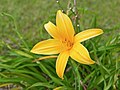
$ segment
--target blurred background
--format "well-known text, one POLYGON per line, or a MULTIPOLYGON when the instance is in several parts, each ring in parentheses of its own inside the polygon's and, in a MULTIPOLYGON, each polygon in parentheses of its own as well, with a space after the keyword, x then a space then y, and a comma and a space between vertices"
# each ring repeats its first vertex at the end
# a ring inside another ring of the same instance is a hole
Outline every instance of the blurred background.
MULTIPOLYGON (((55 15, 57 10, 60 9, 61 9, 56 1, 56 0, 0 0, 0 13, 6 13, 12 15, 16 21, 17 27, 19 32, 20 32, 24 39, 27 43, 31 47, 40 40, 45 38, 39 34, 45 32, 44 28, 44 24, 49 21, 55 21, 55 15)), ((108 29, 114 27, 118 27, 116 26, 120 25, 120 18, 119 20, 120 14, 119 15, 120 9, 120 0, 86 0, 88 1, 81 0, 77 0, 77 8, 78 10, 85 9, 83 10, 87 13, 81 15, 81 19, 83 20, 84 29, 85 29, 89 28, 92 20, 95 15, 97 18, 97 27, 103 27, 108 29)), ((15 48, 19 48, 21 43, 17 35, 14 31, 14 25, 12 20, 6 16, 5 16, 1 14, 0 17, 0 38, 1 42, 0 47, 0 54, 4 55, 7 51, 6 50, 6 46, 2 43, 6 43, 8 44, 12 47, 15 48)), ((60 2, 60 6, 64 9, 65 12, 67 10, 67 6, 70 1, 73 2, 73 0, 58 0, 60 2)))

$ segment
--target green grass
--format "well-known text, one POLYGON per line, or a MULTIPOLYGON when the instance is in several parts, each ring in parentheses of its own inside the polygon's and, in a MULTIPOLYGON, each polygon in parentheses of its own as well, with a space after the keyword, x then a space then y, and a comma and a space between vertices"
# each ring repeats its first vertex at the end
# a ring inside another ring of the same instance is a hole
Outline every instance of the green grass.
MULTIPOLYGON (((98 27, 104 30, 104 34, 95 38, 88 40, 83 43, 85 47, 90 51, 91 58, 97 62, 97 64, 87 66, 87 65, 80 64, 70 59, 67 66, 64 76, 64 80, 61 80, 57 75, 55 71, 55 59, 46 60, 34 63, 32 61, 37 58, 42 57, 42 55, 36 55, 29 52, 32 47, 38 42, 45 39, 50 38, 50 37, 47 33, 44 28, 44 24, 50 21, 55 22, 55 17, 57 10, 63 8, 66 13, 68 2, 70 0, 60 0, 60 7, 55 0, 11 0, 13 1, 7 0, 0 0, 0 57, 0 88, 5 85, 8 85, 12 83, 21 87, 24 89, 33 90, 52 90, 53 88, 61 86, 69 90, 83 90, 87 87, 87 90, 91 90, 95 89, 98 90, 119 90, 120 88, 120 49, 120 22, 119 15, 120 9, 119 4, 120 6, 120 0, 90 0, 92 1, 77 0, 77 6, 79 17, 77 24, 81 26, 76 28, 76 23, 73 24, 76 29, 76 33, 85 29, 98 27)), ((73 21, 74 14, 68 16, 70 16, 73 21)), ((71 0, 71 4, 73 5, 73 0, 71 0)))

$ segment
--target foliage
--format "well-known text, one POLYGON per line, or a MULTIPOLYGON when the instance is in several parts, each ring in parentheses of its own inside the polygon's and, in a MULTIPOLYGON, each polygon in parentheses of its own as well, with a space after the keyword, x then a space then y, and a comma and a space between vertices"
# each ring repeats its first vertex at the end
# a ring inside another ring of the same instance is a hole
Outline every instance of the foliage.
MULTIPOLYGON (((60 86, 61 87, 68 90, 91 90, 95 89, 100 90, 107 90, 120 89, 120 53, 120 33, 118 33, 120 29, 120 23, 112 24, 108 24, 103 25, 107 19, 104 15, 100 17, 100 16, 91 10, 84 7, 78 7, 79 1, 77 7, 73 5, 73 2, 65 1, 61 1, 57 4, 53 1, 48 1, 32 0, 28 4, 28 0, 13 0, 10 5, 8 0, 1 0, 0 2, 7 6, 7 4, 13 9, 13 13, 6 10, 0 12, 0 24, 1 30, 0 38, 2 38, 0 44, 1 51, 0 60, 0 87, 13 84, 19 87, 17 88, 28 90, 43 90, 47 89, 50 90, 60 86), (41 55, 36 55, 29 52, 33 45, 40 40, 45 39, 49 37, 45 31, 43 27, 44 23, 45 23, 49 20, 55 21, 55 13, 57 10, 62 8, 65 12, 69 12, 69 16, 70 16, 73 22, 76 32, 79 32, 88 28, 94 28, 98 27, 104 29, 104 34, 95 38, 86 41, 82 43, 89 51, 92 59, 96 61, 96 64, 87 66, 76 62, 70 59, 67 66, 64 76, 64 80, 62 80, 56 75, 55 68, 55 59, 33 62, 32 61, 43 56, 41 55), (41 13, 37 13, 41 11, 33 10, 37 7, 42 9, 41 13), (12 4, 18 4, 14 7, 12 4), (30 12, 29 8, 33 8, 30 12), (77 11, 73 11, 75 7, 77 11), (29 10, 26 14, 25 10, 29 10), (51 11, 46 9, 51 8, 51 11), (40 5, 44 5, 41 8, 40 5), (30 22, 29 19, 33 19, 30 22), (67 4, 68 8, 66 9, 67 4), (16 8, 16 10, 14 9, 12 8, 16 8), (101 22, 101 20, 105 20, 101 22), (18 12, 21 11, 21 13, 18 12), (25 23, 25 28, 24 26, 25 23)), ((113 2, 112 6, 117 6, 117 2, 113 2)), ((86 3, 85 2, 81 1, 81 3, 86 3)), ((87 3, 92 3, 91 1, 87 3)), ((97 3, 100 1, 96 2, 97 3)))

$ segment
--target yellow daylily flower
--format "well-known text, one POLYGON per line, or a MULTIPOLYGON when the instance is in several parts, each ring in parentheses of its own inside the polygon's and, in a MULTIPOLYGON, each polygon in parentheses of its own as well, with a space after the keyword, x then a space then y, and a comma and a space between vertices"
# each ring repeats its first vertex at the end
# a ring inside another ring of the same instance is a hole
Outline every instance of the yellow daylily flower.
POLYGON ((57 87, 52 90, 63 90, 65 89, 61 86, 59 87, 57 87))
POLYGON ((56 72, 59 77, 63 79, 63 76, 64 72, 69 56, 76 61, 82 64, 88 64, 86 65, 93 64, 96 62, 91 59, 88 50, 80 43, 86 40, 94 37, 99 35, 103 33, 103 30, 99 29, 91 29, 85 30, 75 35, 75 32, 71 21, 69 17, 65 14, 60 11, 62 10, 58 10, 57 12, 56 19, 56 25, 55 25, 51 22, 50 21, 46 24, 44 26, 46 30, 53 38, 54 39, 50 39, 42 41, 38 43, 32 48, 31 52, 38 54, 48 55, 55 54, 59 54, 57 58, 56 65, 56 72))

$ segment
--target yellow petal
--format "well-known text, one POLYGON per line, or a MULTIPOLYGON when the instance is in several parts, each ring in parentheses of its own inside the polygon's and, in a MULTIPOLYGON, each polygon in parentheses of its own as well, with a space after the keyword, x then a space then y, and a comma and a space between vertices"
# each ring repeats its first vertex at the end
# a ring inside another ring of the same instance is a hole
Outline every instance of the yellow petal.
POLYGON ((81 42, 94 37, 99 35, 103 33, 103 30, 99 29, 90 29, 83 31, 79 33, 76 35, 75 36, 75 42, 81 42))
POLYGON ((59 87, 57 87, 52 90, 63 90, 65 89, 61 86, 59 87))
POLYGON ((69 40, 73 40, 73 37, 75 33, 72 23, 70 19, 67 15, 63 13, 59 10, 58 10, 56 18, 56 24, 62 36, 69 40))
POLYGON ((56 72, 59 77, 63 79, 63 76, 66 65, 69 57, 69 55, 68 51, 64 51, 66 52, 61 52, 58 57, 56 63, 56 72))
POLYGON ((32 48, 31 52, 38 54, 42 54, 46 55, 57 54, 61 52, 61 50, 60 45, 62 43, 58 40, 54 39, 48 39, 50 40, 45 40, 38 43, 32 48))
POLYGON ((48 33, 54 38, 55 38, 59 39, 60 37, 59 33, 56 26, 51 22, 49 21, 48 23, 44 25, 45 28, 48 33))
POLYGON ((41 60, 49 59, 53 58, 57 58, 57 56, 43 56, 45 57, 41 57, 37 59, 33 60, 33 62, 35 62, 41 60))
POLYGON ((72 49, 71 48, 70 54, 71 58, 72 58, 78 62, 84 64, 94 64, 95 62, 90 58, 89 53, 85 47, 81 44, 79 43, 75 43, 72 49))

